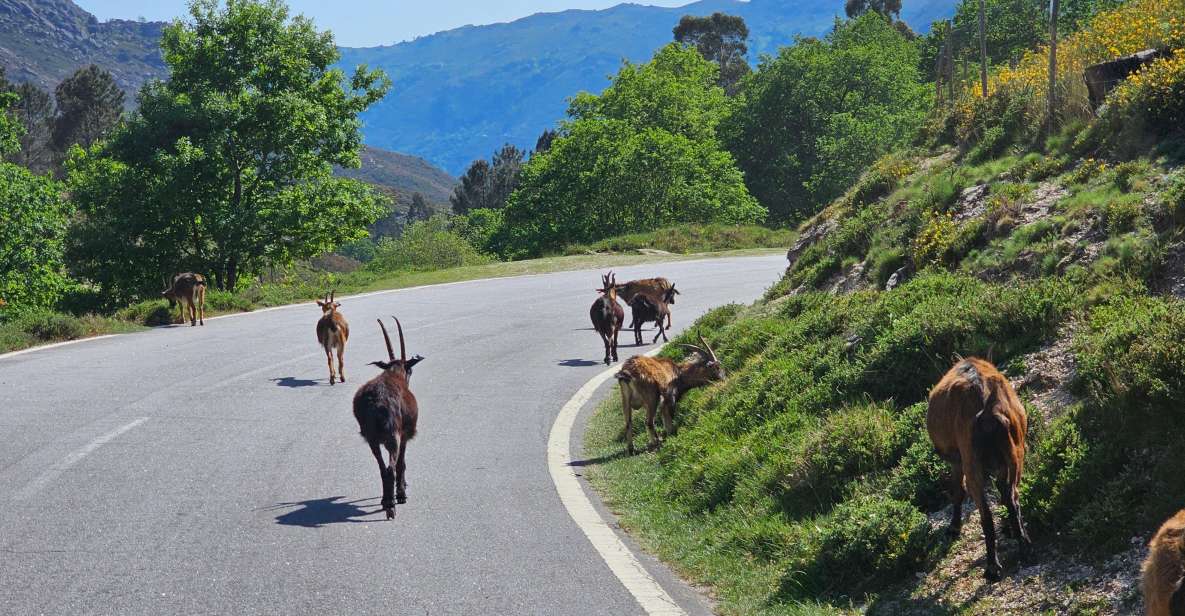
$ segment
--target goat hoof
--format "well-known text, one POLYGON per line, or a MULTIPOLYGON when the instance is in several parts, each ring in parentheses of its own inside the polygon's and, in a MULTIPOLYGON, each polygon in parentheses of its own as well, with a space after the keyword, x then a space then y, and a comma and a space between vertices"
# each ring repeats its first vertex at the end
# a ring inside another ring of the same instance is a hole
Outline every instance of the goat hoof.
POLYGON ((385 509, 386 517, 387 520, 391 520, 395 518, 395 511, 393 507, 385 509))
POLYGON ((406 495, 399 495, 401 496, 397 496, 396 501, 397 504, 406 504, 407 500, 407 499, 406 495))
POLYGON ((984 575, 986 580, 991 583, 999 582, 1002 578, 1002 566, 997 563, 995 564, 990 564, 985 567, 984 575))

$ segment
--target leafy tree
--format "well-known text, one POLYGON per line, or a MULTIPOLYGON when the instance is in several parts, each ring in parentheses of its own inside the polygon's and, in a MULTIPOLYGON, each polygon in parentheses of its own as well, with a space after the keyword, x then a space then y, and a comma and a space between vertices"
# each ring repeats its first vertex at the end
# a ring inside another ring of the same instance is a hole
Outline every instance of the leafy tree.
POLYGON ((511 256, 538 254, 575 242, 589 242, 620 233, 644 231, 681 222, 758 222, 766 214, 744 188, 743 178, 730 155, 720 147, 715 129, 727 111, 727 99, 717 83, 717 67, 694 50, 674 43, 660 50, 651 62, 643 65, 625 64, 603 95, 580 94, 571 101, 568 120, 548 151, 533 156, 523 169, 522 182, 505 210, 502 229, 492 241, 511 256))
POLYGON ((542 134, 538 138, 534 149, 534 153, 541 153, 549 150, 553 142, 558 135, 557 131, 550 129, 545 129, 542 134))
MULTIPOLYGON (((60 296, 68 281, 64 274, 63 255, 63 240, 66 229, 68 208, 60 196, 60 186, 47 177, 34 175, 27 170, 12 163, 0 162, 0 220, 0 317, 33 309, 51 306, 60 296)), ((18 137, 21 131, 19 123, 12 120, 7 111, 16 101, 16 94, 4 91, 0 96, 0 154, 12 154, 18 146, 18 137)))
POLYGON ((50 94, 30 83, 23 83, 16 86, 13 90, 17 97, 10 110, 11 115, 23 129, 18 150, 7 157, 9 161, 29 169, 35 173, 42 173, 54 167, 54 155, 51 138, 54 115, 54 105, 50 94))
POLYGON ((899 19, 902 6, 902 0, 846 0, 845 5, 845 9, 846 15, 850 18, 858 17, 868 12, 875 12, 892 21, 899 19))
POLYGON ((465 214, 474 209, 498 209, 504 207, 510 195, 518 185, 519 178, 526 153, 511 144, 506 144, 488 161, 483 159, 475 161, 461 178, 461 184, 456 187, 450 199, 454 213, 460 215, 465 214))
POLYGON ((71 145, 78 144, 85 148, 108 135, 119 123, 123 113, 125 96, 109 72, 93 64, 77 71, 58 85, 55 91, 57 112, 52 131, 53 144, 59 152, 65 152, 71 145))
POLYGON ((216 0, 196 0, 190 4, 190 20, 166 27, 161 45, 171 78, 143 88, 138 113, 105 143, 87 150, 76 149, 68 163, 71 189, 85 216, 75 230, 74 254, 80 273, 117 294, 132 296, 153 290, 167 274, 184 269, 207 272, 219 288, 234 288, 241 275, 334 249, 343 243, 366 236, 366 228, 384 212, 380 196, 366 184, 332 176, 331 165, 358 167, 360 143, 358 114, 385 95, 390 83, 383 73, 359 67, 349 80, 333 65, 340 57, 330 34, 317 31, 312 22, 301 16, 290 19, 287 8, 277 0, 230 0, 223 9, 216 0))
POLYGON ((412 197, 411 203, 405 219, 405 229, 412 224, 419 221, 426 220, 431 217, 432 213, 425 199, 421 193, 415 192, 412 197))
POLYGON ((869 14, 839 24, 824 40, 801 39, 774 58, 766 58, 748 81, 740 104, 721 129, 728 147, 744 172, 749 191, 767 207, 775 221, 793 222, 813 213, 848 187, 871 162, 887 151, 904 143, 921 121, 927 92, 919 76, 917 48, 879 15, 869 14))
POLYGON ((674 30, 675 40, 680 43, 694 46, 704 58, 716 63, 719 68, 718 84, 730 95, 735 94, 743 77, 752 71, 745 57, 748 52, 747 41, 750 32, 742 17, 717 12, 708 17, 683 16, 674 30))

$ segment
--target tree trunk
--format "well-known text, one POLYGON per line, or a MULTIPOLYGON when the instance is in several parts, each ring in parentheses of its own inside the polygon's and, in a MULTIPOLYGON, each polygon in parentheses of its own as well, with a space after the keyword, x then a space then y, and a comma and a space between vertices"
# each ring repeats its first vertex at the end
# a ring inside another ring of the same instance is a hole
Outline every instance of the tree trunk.
POLYGON ((988 93, 988 67, 986 37, 986 21, 985 0, 979 0, 979 38, 981 62, 981 85, 983 98, 986 98, 988 93))
POLYGON ((238 258, 233 256, 227 261, 226 272, 226 283, 224 290, 233 292, 236 286, 239 273, 238 270, 238 258))
POLYGON ((1049 81, 1047 97, 1047 115, 1046 120, 1047 132, 1052 132, 1055 124, 1056 104, 1057 56, 1057 26, 1059 7, 1059 0, 1051 0, 1050 29, 1049 81))

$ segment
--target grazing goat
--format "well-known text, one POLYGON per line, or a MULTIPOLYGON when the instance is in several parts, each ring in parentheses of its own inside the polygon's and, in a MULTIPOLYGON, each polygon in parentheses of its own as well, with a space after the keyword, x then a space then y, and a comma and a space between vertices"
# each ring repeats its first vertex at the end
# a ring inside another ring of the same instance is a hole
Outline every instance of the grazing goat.
POLYGON ((952 471, 949 487, 953 508, 949 531, 956 538, 961 528, 963 502, 969 490, 979 511, 986 547, 985 577, 991 581, 999 581, 1003 568, 998 560, 995 527, 986 494, 988 477, 993 476, 1009 515, 1012 530, 1024 555, 1031 543, 1022 520, 1017 491, 1023 468, 1028 417, 1009 381, 989 362, 976 358, 960 359, 930 392, 927 416, 927 429, 937 454, 949 463, 952 471))
POLYGON ((406 503, 405 456, 408 442, 415 436, 418 416, 418 405, 415 397, 409 388, 409 380, 414 366, 425 358, 418 355, 409 360, 406 355, 406 346, 400 322, 396 317, 401 352, 399 360, 395 359, 389 335, 383 323, 379 320, 389 358, 389 362, 370 362, 384 371, 358 389, 353 400, 353 412, 359 426, 361 436, 366 440, 379 467, 383 488, 381 504, 387 519, 395 518, 395 503, 406 503), (379 447, 385 447, 388 452, 390 464, 386 463, 379 447))
POLYGON ((659 442, 655 427, 655 416, 658 405, 662 403, 664 431, 667 437, 674 433, 673 416, 679 398, 688 390, 725 378, 725 372, 714 351, 700 335, 701 346, 683 345, 695 353, 679 364, 670 359, 636 356, 627 360, 616 376, 620 386, 625 423, 625 436, 628 454, 634 455, 632 424, 632 412, 645 406, 647 427, 650 437, 650 448, 656 448, 659 442))
MULTIPOLYGON (((666 297, 668 290, 672 292, 668 304, 675 304, 673 295, 680 294, 668 279, 660 277, 630 281, 616 286, 618 294, 629 305, 638 293, 646 293, 654 297, 666 297)), ((671 315, 668 312, 666 329, 671 329, 671 315)), ((635 327, 636 323, 629 325, 630 329, 635 327)))
POLYGON ((593 304, 590 309, 590 317, 594 328, 602 338, 605 352, 604 361, 606 365, 618 360, 618 335, 624 321, 624 310, 617 300, 617 294, 614 274, 602 275, 602 288, 596 290, 602 294, 593 304))
POLYGON ((184 323, 186 310, 188 306, 191 327, 199 323, 204 326, 204 307, 206 284, 204 276, 189 271, 175 276, 170 287, 161 293, 169 302, 171 307, 177 304, 180 308, 180 321, 184 323))
POLYGON ((336 352, 338 363, 338 367, 336 375, 342 383, 346 381, 344 377, 344 350, 349 337, 349 327, 345 318, 338 310, 342 305, 335 301, 335 291, 331 291, 324 301, 316 301, 317 305, 321 308, 323 313, 316 326, 317 339, 325 352, 329 369, 329 381, 332 386, 335 382, 335 374, 332 354, 336 352))
POLYGON ((629 303, 631 308, 634 333, 635 337, 635 344, 639 346, 643 344, 641 329, 647 323, 654 322, 659 333, 654 336, 653 344, 661 336, 664 341, 668 340, 664 323, 669 317, 670 313, 668 303, 673 303, 673 297, 677 292, 673 286, 660 298, 656 298, 647 293, 638 293, 629 303))
POLYGON ((1185 510, 1181 510, 1163 524, 1150 543, 1148 556, 1143 565, 1142 572, 1142 582, 1147 616, 1185 616, 1185 510))

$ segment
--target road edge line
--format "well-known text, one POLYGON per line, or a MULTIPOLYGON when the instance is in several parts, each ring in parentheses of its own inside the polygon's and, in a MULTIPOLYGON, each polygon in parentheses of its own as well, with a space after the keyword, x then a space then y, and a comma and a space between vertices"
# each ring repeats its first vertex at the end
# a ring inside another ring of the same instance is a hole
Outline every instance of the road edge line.
MULTIPOLYGON (((613 367, 602 372, 585 383, 562 407, 554 422, 549 435, 547 453, 549 471, 555 488, 568 514, 581 530, 613 573, 649 616, 686 616, 686 613, 649 573, 635 555, 594 507, 581 485, 573 468, 570 452, 572 434, 579 412, 592 398, 598 388, 615 375, 620 367, 613 367)), ((662 346, 645 354, 651 356, 661 351, 662 346)))

